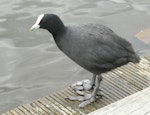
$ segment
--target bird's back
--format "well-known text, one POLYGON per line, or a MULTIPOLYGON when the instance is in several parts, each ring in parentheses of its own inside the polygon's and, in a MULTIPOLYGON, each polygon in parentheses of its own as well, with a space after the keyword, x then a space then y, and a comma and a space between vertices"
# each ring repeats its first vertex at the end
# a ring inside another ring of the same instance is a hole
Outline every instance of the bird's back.
POLYGON ((59 48, 69 57, 74 61, 84 68, 96 74, 102 73, 110 70, 125 64, 129 62, 138 62, 139 58, 134 51, 131 44, 129 42, 115 34, 111 29, 102 25, 86 24, 87 25, 75 26, 71 26, 67 27, 67 31, 62 36, 57 38, 56 42, 59 48))

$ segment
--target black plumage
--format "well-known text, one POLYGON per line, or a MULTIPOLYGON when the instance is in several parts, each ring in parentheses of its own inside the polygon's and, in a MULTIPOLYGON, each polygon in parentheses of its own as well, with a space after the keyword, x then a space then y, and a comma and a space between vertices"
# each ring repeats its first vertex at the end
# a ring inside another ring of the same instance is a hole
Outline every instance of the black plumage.
POLYGON ((115 68, 126 64, 129 62, 137 63, 140 59, 133 49, 131 44, 126 40, 116 34, 109 28, 105 26, 98 24, 84 24, 80 25, 68 26, 64 25, 60 18, 56 15, 52 14, 45 14, 41 20, 39 24, 39 28, 47 29, 53 36, 56 43, 60 50, 63 52, 70 58, 85 69, 91 72, 95 75, 100 75, 100 74, 111 70, 115 68))
POLYGON ((95 74, 99 74, 110 70, 117 67, 125 64, 132 61, 133 62, 138 62, 138 58, 136 54, 134 52, 132 47, 130 43, 116 35, 115 33, 108 28, 101 25, 96 25, 88 24, 90 25, 85 25, 74 27, 68 27, 68 29, 64 35, 63 40, 61 35, 61 37, 56 37, 56 43, 61 50, 68 56, 77 63, 81 66, 95 74))

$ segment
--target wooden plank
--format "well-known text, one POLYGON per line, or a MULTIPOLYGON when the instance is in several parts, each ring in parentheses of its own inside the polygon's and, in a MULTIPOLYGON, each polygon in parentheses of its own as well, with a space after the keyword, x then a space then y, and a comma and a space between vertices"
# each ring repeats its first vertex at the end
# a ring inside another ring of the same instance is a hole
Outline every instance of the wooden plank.
POLYGON ((65 95, 64 96, 63 91, 58 92, 59 95, 57 95, 61 97, 60 98, 66 103, 64 104, 70 107, 67 109, 71 108, 71 112, 73 110, 72 114, 73 113, 76 115, 83 115, 85 114, 80 111, 77 110, 79 109, 77 109, 73 106, 71 106, 75 104, 71 104, 74 102, 67 99, 65 98, 69 98, 67 97, 71 95, 67 94, 69 95, 65 95), (70 102, 71 102, 71 103, 70 104, 70 102))
POLYGON ((35 108, 39 113, 40 111, 40 114, 44 115, 48 115, 48 114, 44 109, 43 111, 43 107, 35 101, 34 101, 31 106, 35 107, 35 108))
POLYGON ((14 114, 10 113, 10 111, 5 113, 8 115, 12 115, 14 114))
POLYGON ((63 103, 61 103, 61 100, 60 100, 55 96, 59 94, 55 94, 50 96, 50 97, 54 99, 54 101, 58 102, 58 103, 65 112, 70 115, 73 115, 72 112, 69 111, 66 106, 65 107, 63 103))
MULTIPOLYGON (((71 91, 73 90, 69 87, 70 88, 65 89, 62 91, 60 92, 67 97, 71 96, 76 95, 74 91, 71 91)), ((74 109, 76 110, 77 105, 78 107, 79 102, 77 101, 71 101, 68 99, 67 98, 67 102, 71 104, 69 105, 74 109)))
MULTIPOLYGON (((109 76, 111 73, 111 77, 109 77, 108 78, 110 81, 111 82, 112 82, 120 88, 120 90, 122 90, 127 96, 134 93, 138 91, 138 89, 136 89, 133 85, 129 83, 124 79, 121 77, 120 77, 116 74, 112 72, 110 72, 106 75, 109 76)), ((107 77, 105 78, 107 79, 107 77)))
POLYGON ((2 113, 1 115, 8 115, 6 113, 2 113))
POLYGON ((21 115, 19 113, 14 110, 9 111, 14 115, 21 115))
MULTIPOLYGON (((138 85, 139 87, 140 85, 140 89, 142 87, 146 87, 150 85, 144 83, 148 82, 143 78, 145 77, 141 77, 138 73, 138 70, 135 68, 133 67, 127 66, 131 68, 131 70, 124 67, 124 71, 125 69, 128 73, 126 74, 129 75, 130 79, 132 78, 132 81, 135 81, 138 85), (131 76, 132 76, 132 77, 131 78, 131 76)), ((120 68, 117 69, 120 70, 120 68)), ((122 70, 121 69, 121 71, 122 71, 122 70)))
POLYGON ((145 56, 144 59, 146 59, 150 64, 150 56, 145 56))
POLYGON ((24 108, 32 114, 35 115, 40 115, 40 113, 33 108, 32 107, 30 104, 27 104, 22 106, 24 108))
POLYGON ((148 69, 149 68, 145 69, 140 69, 142 70, 138 69, 141 68, 140 65, 136 66, 133 65, 135 64, 127 66, 131 68, 132 68, 132 69, 137 75, 139 80, 141 80, 145 82, 146 84, 148 79, 149 82, 150 80, 150 75, 149 77, 150 73, 149 72, 150 68, 148 69), (142 73, 142 78, 141 76, 142 73), (134 71, 134 70, 135 70, 136 71, 134 71))
POLYGON ((101 87, 100 87, 102 91, 106 92, 107 90, 107 97, 109 93, 109 98, 112 98, 112 101, 116 101, 122 98, 117 94, 115 90, 110 87, 108 83, 107 85, 104 79, 102 83, 101 82, 101 87))
MULTIPOLYGON (((80 103, 81 102, 76 101, 72 101, 68 100, 68 102, 72 104, 72 108, 73 108, 77 111, 82 112, 80 113, 85 113, 85 114, 90 112, 90 110, 88 109, 83 108, 79 109, 78 106, 80 103)), ((72 95, 76 96, 78 94, 75 94, 75 93, 70 87, 66 89, 65 88, 64 92, 62 92, 64 95, 69 96, 74 96, 72 95)))
POLYGON ((47 103, 43 97, 42 99, 38 100, 45 108, 47 112, 52 114, 53 115, 59 115, 60 113, 55 110, 57 109, 54 109, 54 107, 47 103))
MULTIPOLYGON (((127 71, 126 73, 119 77, 122 77, 128 82, 132 84, 140 90, 144 88, 142 87, 145 87, 141 82, 137 81, 137 79, 134 74, 133 72, 127 71)), ((122 67, 114 70, 112 71, 117 74, 118 74, 118 71, 124 72, 122 71, 126 70, 125 67, 122 67)))
MULTIPOLYGON (((46 98, 42 98, 42 102, 46 107, 48 109, 52 112, 57 115, 60 115, 61 112, 60 112, 56 106, 57 105, 55 105, 51 102, 45 97, 46 98)), ((40 99, 40 101, 41 101, 41 100, 40 99)))
POLYGON ((135 110, 129 113, 128 115, 146 115, 150 114, 150 100, 148 101, 143 104, 142 103, 140 107, 139 107, 135 110), (144 105, 144 106, 143 107, 143 105, 144 105))
POLYGON ((39 108, 40 108, 41 113, 43 113, 45 115, 53 114, 50 112, 49 114, 48 112, 42 104, 40 104, 37 100, 33 102, 35 103, 34 104, 39 108))
POLYGON ((63 99, 62 96, 61 97, 59 91, 57 94, 56 92, 53 96, 53 99, 56 100, 58 101, 56 102, 58 102, 62 105, 67 109, 68 112, 69 110, 70 115, 77 113, 76 114, 78 113, 72 109, 70 108, 72 107, 68 106, 66 100, 63 99))
MULTIPOLYGON (((112 81, 109 80, 111 79, 106 79, 106 78, 102 81, 106 81, 103 83, 106 84, 108 88, 114 92, 116 97, 118 97, 118 99, 120 99, 126 97, 128 95, 124 94, 125 93, 121 90, 120 89, 120 88, 115 85, 114 85, 112 81)), ((111 76, 110 75, 110 77, 111 77, 111 76)))
POLYGON ((143 115, 148 112, 149 110, 150 112, 150 87, 147 88, 141 91, 127 97, 114 103, 113 103, 98 110, 88 114, 89 115, 110 115, 108 114, 115 115, 132 115, 132 113, 136 115, 143 115), (141 113, 136 112, 138 111, 141 113), (147 106, 142 106, 145 105, 147 106), (144 113, 144 114, 140 114, 143 113, 144 113), (142 108, 144 109, 141 109, 142 108))
POLYGON ((32 107, 42 115, 43 115, 47 114, 38 106, 37 106, 34 102, 30 104, 32 107))
MULTIPOLYGON (((115 102, 126 97, 139 91, 145 88, 150 86, 150 56, 145 56, 147 57, 142 58, 139 64, 136 64, 130 63, 126 65, 113 70, 110 72, 104 73, 102 82, 100 85, 101 94, 103 95, 102 97, 98 98, 95 102, 88 105, 84 108, 79 109, 78 106, 81 103, 78 101, 71 101, 67 99, 66 98, 70 96, 75 96, 77 95, 74 90, 73 90, 69 87, 65 89, 55 93, 49 96, 36 100, 30 104, 23 105, 8 112, 2 114, 9 115, 59 115, 84 115, 96 110, 100 108, 104 108, 110 104, 115 102)), ((147 106, 142 106, 140 107, 142 108, 137 110, 138 111, 142 114, 144 114, 141 112, 145 111, 147 115, 150 114, 148 107, 150 102, 146 102, 142 104, 147 106)), ((133 114, 137 114, 136 110, 135 111, 129 111, 128 115, 133 114)))
POLYGON ((47 96, 46 95, 46 99, 53 103, 55 106, 56 109, 57 107, 57 110, 60 110, 58 111, 64 115, 69 115, 65 112, 67 111, 64 111, 63 107, 57 102, 52 99, 51 97, 47 96))
POLYGON ((113 88, 116 88, 121 94, 122 97, 125 97, 128 96, 130 93, 129 93, 125 91, 125 88, 122 87, 122 84, 120 84, 119 80, 120 81, 120 78, 118 78, 117 80, 114 81, 114 79, 111 74, 111 76, 108 76, 106 74, 104 75, 105 79, 110 83, 113 85, 113 88), (106 76, 107 76, 107 77, 106 76), (118 82, 117 81, 118 81, 118 82), (118 82, 119 82, 119 83, 118 82))
POLYGON ((17 108, 21 111, 23 111, 21 112, 25 115, 31 115, 31 113, 30 113, 25 109, 21 106, 20 106, 17 108))
POLYGON ((144 76, 141 77, 139 74, 139 72, 147 72, 147 70, 143 69, 140 67, 139 68, 140 64, 136 65, 132 63, 131 62, 128 66, 127 64, 128 68, 131 68, 127 70, 127 66, 126 69, 127 71, 133 74, 133 76, 131 76, 136 78, 133 78, 139 81, 145 85, 149 86, 149 84, 146 84, 147 82, 148 79, 150 82, 150 79, 145 78, 148 76, 148 74, 146 74, 146 77, 144 76), (134 72, 133 73, 133 71, 134 71, 134 72))
MULTIPOLYGON (((123 74, 119 73, 120 72, 122 72, 120 71, 118 72, 110 72, 108 74, 110 73, 114 75, 112 75, 113 78, 117 83, 120 82, 119 85, 122 86, 123 86, 123 87, 126 91, 127 92, 131 94, 135 93, 135 92, 139 91, 139 88, 138 88, 131 83, 129 82, 128 81, 125 74, 121 73, 123 74), (119 77, 121 80, 116 79, 119 77), (120 83, 121 83, 121 84, 120 85, 120 83)), ((109 79, 111 79, 110 77, 109 79)))
POLYGON ((19 114, 17 115, 23 115, 23 112, 21 111, 17 108, 13 109, 19 114))

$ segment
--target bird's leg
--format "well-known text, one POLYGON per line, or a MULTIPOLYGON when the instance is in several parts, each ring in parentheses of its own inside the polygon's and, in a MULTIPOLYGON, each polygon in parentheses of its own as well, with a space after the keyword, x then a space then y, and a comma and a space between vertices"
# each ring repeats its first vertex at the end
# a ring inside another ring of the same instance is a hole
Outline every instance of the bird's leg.
POLYGON ((96 87, 95 87, 93 92, 92 93, 92 94, 95 98, 99 89, 99 87, 103 77, 101 76, 103 75, 98 75, 98 76, 96 80, 96 87))
POLYGON ((71 100, 84 101, 78 106, 80 107, 84 107, 94 101, 95 101, 96 97, 98 94, 100 83, 102 80, 102 76, 101 75, 95 76, 97 75, 93 76, 92 81, 94 82, 91 82, 91 86, 92 84, 96 84, 95 85, 94 89, 92 93, 90 92, 85 92, 81 91, 77 90, 79 91, 76 90, 76 92, 81 96, 75 96, 77 97, 72 96, 68 98, 71 100))
POLYGON ((102 80, 102 76, 100 75, 99 74, 96 80, 96 86, 93 91, 92 93, 87 100, 83 101, 79 106, 80 107, 84 107, 89 104, 95 101, 96 97, 97 94, 99 89, 100 83, 102 80))
POLYGON ((97 74, 93 74, 92 80, 91 81, 91 85, 92 87, 91 88, 93 89, 95 85, 96 75, 97 74))
POLYGON ((94 88, 95 84, 96 77, 96 73, 95 75, 94 73, 91 81, 87 79, 85 80, 79 81, 72 85, 72 88, 76 91, 88 91, 94 88))
POLYGON ((91 96, 91 91, 89 90, 94 89, 95 84, 96 80, 96 74, 93 74, 92 80, 91 81, 89 80, 85 80, 79 81, 72 85, 72 87, 76 93, 80 95, 81 96, 70 96, 69 98, 70 100, 74 100, 83 101, 89 99, 91 96))

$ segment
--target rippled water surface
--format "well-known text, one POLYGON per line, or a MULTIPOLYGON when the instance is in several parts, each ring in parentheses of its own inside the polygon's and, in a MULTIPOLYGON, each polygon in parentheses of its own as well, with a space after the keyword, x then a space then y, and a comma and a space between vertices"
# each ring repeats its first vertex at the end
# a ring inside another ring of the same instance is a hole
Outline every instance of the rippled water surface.
POLYGON ((35 21, 37 16, 42 13, 53 13, 57 14, 61 17, 65 24, 71 24, 90 23, 90 22, 103 24, 110 27, 117 33, 121 36, 129 40, 133 45, 136 50, 140 50, 140 55, 145 55, 150 54, 150 44, 145 44, 140 41, 134 37, 135 34, 144 29, 150 28, 150 0, 63 0, 23 0, 1 0, 0 3, 0 70, 0 113, 4 112, 17 106, 24 103, 28 103, 36 99, 41 97, 52 93, 70 85, 72 83, 78 80, 91 77, 91 73, 84 70, 69 59, 65 55, 59 51, 54 42, 51 35, 47 31, 43 30, 38 30, 31 33, 30 34, 29 29, 35 21))

